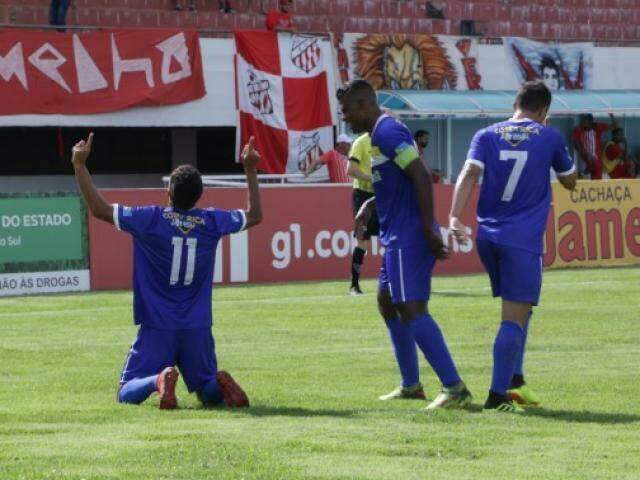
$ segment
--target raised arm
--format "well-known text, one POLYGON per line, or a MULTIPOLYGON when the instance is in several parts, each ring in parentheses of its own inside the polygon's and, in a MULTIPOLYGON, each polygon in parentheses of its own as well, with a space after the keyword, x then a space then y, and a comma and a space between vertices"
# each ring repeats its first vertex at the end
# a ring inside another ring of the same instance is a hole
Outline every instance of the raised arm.
POLYGON ((448 253, 445 247, 440 234, 433 230, 434 214, 433 187, 431 176, 430 174, 420 159, 417 157, 408 164, 404 170, 405 174, 411 179, 419 206, 421 214, 424 234, 428 244, 432 252, 437 259, 443 259, 447 257, 448 253))
POLYGON ((482 174, 482 169, 477 165, 466 162, 461 173, 459 175, 455 186, 453 199, 451 209, 449 215, 449 230, 459 244, 463 245, 467 243, 468 239, 465 228, 460 219, 462 214, 465 209, 474 186, 482 174))
POLYGON ((72 162, 75 174, 76 181, 80 190, 81 194, 93 216, 99 219, 107 222, 113 224, 113 205, 108 204, 96 188, 89 172, 86 166, 86 162, 91 152, 94 135, 92 131, 85 143, 84 139, 80 141, 72 148, 72 162))
POLYGON ((257 175, 257 166, 260 160, 260 155, 254 146, 254 137, 251 137, 248 144, 244 148, 241 157, 247 181, 248 195, 248 203, 246 211, 246 219, 247 221, 246 228, 250 228, 261 223, 263 217, 262 212, 261 199, 257 175))

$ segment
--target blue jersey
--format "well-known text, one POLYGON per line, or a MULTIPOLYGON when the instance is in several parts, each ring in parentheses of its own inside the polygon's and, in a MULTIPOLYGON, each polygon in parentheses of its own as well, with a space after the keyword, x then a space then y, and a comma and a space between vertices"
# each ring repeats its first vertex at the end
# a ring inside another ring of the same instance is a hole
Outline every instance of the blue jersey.
POLYGON ((543 250, 543 236, 546 226, 551 201, 550 168, 554 169, 558 176, 569 175, 576 170, 566 147, 564 139, 558 131, 527 119, 497 123, 477 132, 471 143, 467 161, 484 169, 483 178, 477 211, 479 225, 478 238, 540 254, 543 250))
POLYGON ((219 240, 222 236, 240 231, 246 226, 246 218, 243 210, 195 209, 180 211, 167 207, 150 206, 146 207, 126 207, 115 204, 114 209, 114 225, 118 228, 133 235, 134 252, 133 287, 135 324, 165 330, 190 329, 208 327, 212 325, 212 292, 215 252, 219 240))
POLYGON ((426 244, 420 209, 411 179, 404 173, 404 169, 413 161, 419 158, 412 135, 406 126, 394 118, 387 115, 383 115, 378 119, 371 135, 372 143, 372 173, 377 212, 380 224, 380 241, 387 248, 397 248, 426 244))

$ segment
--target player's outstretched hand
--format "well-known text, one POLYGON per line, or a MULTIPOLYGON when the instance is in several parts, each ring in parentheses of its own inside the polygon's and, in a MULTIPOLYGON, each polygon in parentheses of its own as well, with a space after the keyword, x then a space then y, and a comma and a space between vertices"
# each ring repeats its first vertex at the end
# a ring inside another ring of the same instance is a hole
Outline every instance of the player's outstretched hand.
POLYGON ((450 218, 449 229, 450 234, 454 237, 458 244, 462 245, 466 245, 469 240, 468 236, 466 233, 466 228, 457 217, 450 218))
POLYGON ((94 134, 95 133, 91 132, 86 140, 81 140, 77 143, 76 143, 72 149, 72 162, 74 166, 81 166, 85 165, 88 158, 91 152, 94 134))
POLYGON ((261 159, 259 152, 255 149, 255 139, 252 135, 249 140, 249 141, 244 147, 241 155, 241 159, 245 170, 256 170, 257 166, 261 159))
POLYGON ((427 242, 430 249, 433 254, 437 260, 443 260, 448 258, 449 254, 448 250, 444 244, 443 240, 439 233, 431 232, 427 236, 427 242))

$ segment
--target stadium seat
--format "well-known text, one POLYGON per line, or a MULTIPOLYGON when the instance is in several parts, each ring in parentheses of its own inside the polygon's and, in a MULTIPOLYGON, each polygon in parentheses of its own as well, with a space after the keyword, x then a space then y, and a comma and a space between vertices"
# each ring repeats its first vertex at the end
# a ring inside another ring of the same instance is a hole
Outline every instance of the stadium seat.
MULTIPOLYGON (((491 36, 515 35, 550 40, 589 40, 614 42, 635 41, 640 40, 640 5, 637 0, 539 0, 534 4, 527 0, 512 0, 507 4, 499 0, 450 0, 444 4, 445 19, 426 19, 424 2, 389 0, 295 0, 294 13, 301 31, 321 32, 326 31, 377 33, 411 32, 415 33, 456 34, 461 20, 475 20, 479 32, 491 36)), ((210 0, 195 0, 197 12, 175 12, 173 0, 74 0, 75 6, 68 11, 67 24, 74 25, 113 27, 172 28, 200 28, 212 33, 215 29, 228 32, 236 28, 262 28, 265 17, 258 12, 257 2, 235 2, 234 7, 240 11, 230 14, 220 14, 217 2, 210 0)), ((50 0, 0 0, 0 24, 47 25, 50 0)), ((264 1, 265 9, 275 5, 275 0, 264 1)))

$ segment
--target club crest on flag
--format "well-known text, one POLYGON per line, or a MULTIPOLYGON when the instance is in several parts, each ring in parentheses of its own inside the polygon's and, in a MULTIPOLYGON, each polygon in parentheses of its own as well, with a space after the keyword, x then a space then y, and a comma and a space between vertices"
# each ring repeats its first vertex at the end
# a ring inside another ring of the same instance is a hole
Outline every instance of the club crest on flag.
POLYGON ((291 59, 293 64, 298 68, 306 73, 311 71, 320 63, 321 51, 320 39, 314 36, 298 35, 294 35, 291 42, 291 59))
POLYGON ((274 113, 273 103, 270 94, 270 84, 268 80, 264 78, 260 78, 256 72, 252 70, 248 70, 249 81, 247 84, 247 89, 249 96, 250 103, 260 115, 270 115, 274 113))
POLYGON ((310 162, 318 158, 324 153, 320 146, 320 132, 316 132, 309 135, 301 135, 298 140, 297 159, 298 167, 300 171, 305 171, 310 162))

